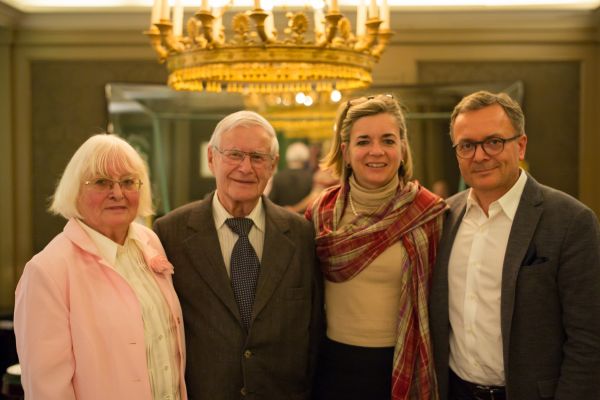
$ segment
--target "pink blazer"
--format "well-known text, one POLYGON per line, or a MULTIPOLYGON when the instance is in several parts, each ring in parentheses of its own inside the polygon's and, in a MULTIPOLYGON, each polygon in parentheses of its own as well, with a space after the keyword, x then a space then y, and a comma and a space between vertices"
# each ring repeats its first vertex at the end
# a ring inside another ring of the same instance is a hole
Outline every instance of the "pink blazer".
MULTIPOLYGON (((27 263, 16 290, 14 324, 19 358, 22 369, 21 380, 27 400, 152 400, 146 357, 141 309, 136 296, 125 280, 99 256, 96 246, 75 220, 70 220, 61 233, 27 263)), ((185 348, 181 308, 172 284, 172 268, 164 257, 164 251, 156 235, 147 227, 134 223, 130 226, 145 243, 142 249, 146 262, 154 270, 156 280, 168 303, 177 327, 177 336, 180 359, 180 387, 182 399, 187 399, 184 377, 185 363, 185 348)))

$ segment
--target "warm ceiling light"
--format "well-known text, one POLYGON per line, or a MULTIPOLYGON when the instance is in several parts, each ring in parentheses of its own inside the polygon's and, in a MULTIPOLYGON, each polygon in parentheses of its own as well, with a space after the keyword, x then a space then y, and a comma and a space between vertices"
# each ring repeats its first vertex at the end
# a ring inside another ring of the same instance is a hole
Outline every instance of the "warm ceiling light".
POLYGON ((266 0, 254 0, 249 10, 239 10, 232 16, 230 29, 225 29, 223 16, 234 4, 218 7, 203 0, 200 9, 190 18, 185 21, 182 0, 176 0, 172 8, 167 0, 155 0, 152 10, 151 28, 146 32, 161 62, 165 62, 170 73, 168 83, 174 89, 181 90, 252 93, 297 92, 329 92, 334 89, 345 90, 364 88, 372 84, 371 70, 385 48, 392 34, 390 27, 390 11, 386 0, 368 0, 368 5, 362 0, 356 8, 357 18, 356 30, 352 30, 351 21, 340 13, 338 0, 329 0, 324 10, 322 1, 313 1, 313 8, 306 6, 298 11, 285 7, 286 27, 277 29, 273 11, 268 10, 273 4, 266 5, 266 0))
MULTIPOLYGON (((389 0, 389 6, 394 7, 414 7, 418 8, 437 7, 547 7, 559 6, 581 8, 595 8, 600 6, 600 0, 389 0)), ((153 4, 153 0, 4 0, 4 2, 19 9, 25 10, 71 8, 87 8, 91 7, 108 8, 116 8, 147 7, 153 4)), ((340 0, 339 4, 343 7, 356 7, 361 0, 340 0)), ((307 3, 303 0, 286 0, 285 5, 291 7, 301 7, 307 3)), ((184 7, 197 7, 201 0, 181 0, 184 7)), ((253 0, 236 0, 236 6, 245 7, 251 6, 253 0)), ((211 6, 215 6, 217 2, 221 2, 223 6, 229 0, 211 0, 211 6)), ((312 3, 323 2, 323 0, 308 0, 312 3)))

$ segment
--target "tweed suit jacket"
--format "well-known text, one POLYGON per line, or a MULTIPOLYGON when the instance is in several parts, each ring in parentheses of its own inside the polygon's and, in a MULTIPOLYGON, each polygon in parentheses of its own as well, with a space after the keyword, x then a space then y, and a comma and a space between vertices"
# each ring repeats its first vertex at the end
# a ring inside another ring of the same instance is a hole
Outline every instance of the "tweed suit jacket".
MULTIPOLYGON (((570 196, 540 184, 529 175, 510 232, 503 266, 501 290, 501 328, 507 397, 511 400, 555 399, 583 400, 600 398, 600 230, 597 218, 591 210, 570 196)), ((441 399, 447 399, 450 322, 448 314, 448 265, 454 239, 465 212, 468 191, 464 191, 447 200, 450 208, 446 218, 433 279, 430 301, 430 325, 437 376, 441 399)))
POLYGON ((266 221, 263 253, 253 312, 252 326, 247 333, 243 326, 223 260, 212 213, 212 200, 213 194, 204 199, 184 206, 157 220, 154 227, 175 270, 174 285, 182 305, 187 344, 186 380, 189 400, 210 400, 263 399, 268 400, 309 399, 319 343, 323 334, 323 287, 321 274, 315 261, 314 232, 311 224, 300 216, 285 210, 263 197, 266 221))

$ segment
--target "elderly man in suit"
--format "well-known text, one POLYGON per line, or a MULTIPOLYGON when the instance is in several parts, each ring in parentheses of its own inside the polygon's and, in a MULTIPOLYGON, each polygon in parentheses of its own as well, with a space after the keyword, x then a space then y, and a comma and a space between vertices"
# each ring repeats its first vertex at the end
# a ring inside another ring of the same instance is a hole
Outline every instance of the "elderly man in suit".
POLYGON ((174 284, 182 305, 186 333, 187 355, 186 381, 190 400, 236 400, 244 398, 262 400, 309 399, 318 345, 322 334, 322 277, 315 260, 313 227, 300 216, 273 204, 262 194, 278 160, 278 143, 273 127, 262 117, 254 112, 240 111, 225 117, 216 127, 210 140, 207 154, 209 166, 216 179, 217 190, 205 199, 182 206, 156 221, 154 227, 175 269, 174 284))
POLYGON ((520 105, 505 94, 494 94, 482 91, 467 96, 457 105, 451 117, 450 132, 462 177, 471 188, 446 200, 451 207, 445 222, 430 298, 430 326, 441 399, 508 399, 512 400, 565 399, 573 400, 596 399, 600 396, 600 230, 597 218, 591 210, 567 194, 540 184, 532 176, 520 169, 519 162, 524 159, 527 141, 524 129, 524 118, 520 105))

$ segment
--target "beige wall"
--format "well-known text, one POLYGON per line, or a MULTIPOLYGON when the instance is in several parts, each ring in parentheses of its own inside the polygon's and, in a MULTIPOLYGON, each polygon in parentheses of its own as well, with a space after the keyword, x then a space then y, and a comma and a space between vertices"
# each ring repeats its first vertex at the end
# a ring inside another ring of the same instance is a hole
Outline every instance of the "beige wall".
MULTIPOLYGON (((8 30, 0 30, 0 177, 6 186, 0 193, 0 215, 3 225, 0 241, 0 308, 10 306, 16 278, 27 260, 61 229, 63 221, 46 213, 47 198, 72 152, 85 137, 106 128, 106 105, 104 101, 103 84, 110 82, 161 82, 166 76, 162 66, 157 65, 145 38, 141 34, 147 15, 78 16, 60 15, 51 19, 43 15, 22 16, 14 35, 8 30)), ((526 98, 542 110, 548 96, 553 96, 553 107, 565 100, 570 114, 577 122, 556 137, 544 138, 544 147, 552 154, 559 154, 566 140, 575 144, 566 159, 567 176, 546 176, 552 183, 575 194, 600 215, 600 159, 597 155, 600 145, 600 19, 598 12, 580 11, 526 12, 458 12, 436 13, 408 12, 394 16, 395 37, 374 72, 375 83, 416 84, 420 79, 440 82, 453 76, 471 81, 497 79, 505 74, 518 77, 518 69, 511 69, 511 62, 522 69, 533 64, 533 74, 555 71, 552 67, 563 66, 569 79, 559 85, 549 79, 545 91, 532 91, 534 98, 526 98), (476 72, 467 76, 447 71, 465 62, 476 72), (502 67, 477 68, 497 63, 502 67)), ((553 159, 537 149, 533 171, 559 171, 553 159)), ((545 122, 543 112, 536 111, 532 125, 543 127, 545 122)))
POLYGON ((12 285, 17 275, 17 265, 14 254, 15 246, 14 234, 15 228, 13 214, 15 208, 14 199, 13 160, 13 134, 12 115, 13 109, 11 99, 12 86, 11 81, 11 68, 12 60, 10 46, 12 39, 12 34, 9 30, 0 28, 0 162, 0 181, 3 187, 0 197, 0 219, 1 223, 0 234, 0 312, 12 303, 12 285))

